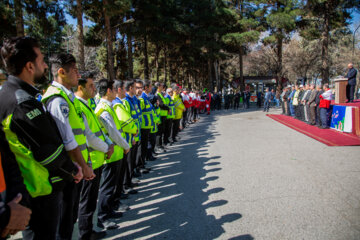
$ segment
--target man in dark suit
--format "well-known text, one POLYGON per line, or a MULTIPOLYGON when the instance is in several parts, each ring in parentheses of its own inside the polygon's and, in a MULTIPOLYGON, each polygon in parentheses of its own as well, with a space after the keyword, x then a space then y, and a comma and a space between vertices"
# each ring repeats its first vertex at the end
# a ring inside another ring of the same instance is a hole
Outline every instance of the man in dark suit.
POLYGON ((352 63, 349 63, 348 65, 348 69, 349 69, 345 77, 348 78, 348 84, 346 90, 348 102, 353 102, 354 98, 354 95, 356 83, 357 70, 354 68, 352 63))

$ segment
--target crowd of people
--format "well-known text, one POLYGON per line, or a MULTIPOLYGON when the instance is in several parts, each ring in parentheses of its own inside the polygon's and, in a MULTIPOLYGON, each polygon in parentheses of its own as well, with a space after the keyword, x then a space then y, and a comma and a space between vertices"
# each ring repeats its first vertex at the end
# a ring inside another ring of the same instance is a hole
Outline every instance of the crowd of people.
MULTIPOLYGON (((6 39, 1 49, 1 56, 8 75, 4 80, 0 92, 0 118, 1 122, 0 139, 1 143, 0 184, 0 239, 4 239, 22 230, 23 239, 72 239, 75 223, 78 222, 78 239, 96 239, 104 237, 107 230, 120 228, 116 221, 131 207, 122 201, 137 193, 136 186, 140 185, 142 175, 151 172, 147 162, 157 160, 156 155, 167 151, 168 147, 179 141, 178 132, 199 120, 200 113, 210 114, 211 110, 220 110, 223 98, 225 109, 238 109, 241 101, 244 109, 249 108, 251 95, 249 91, 224 94, 184 88, 173 82, 169 87, 159 81, 154 84, 148 79, 137 79, 117 80, 101 79, 95 83, 95 75, 90 72, 79 72, 74 55, 66 53, 54 54, 49 60, 53 82, 48 86, 45 74, 47 67, 37 39, 26 37, 6 39), (97 210, 96 224, 105 231, 95 232, 93 224, 93 216, 97 210), (38 86, 44 86, 44 92, 39 91, 38 86)), ((264 95, 258 95, 258 107, 264 102, 264 111, 268 111, 273 101, 278 107, 281 99, 282 113, 322 128, 329 128, 330 108, 332 92, 327 83, 322 86, 306 85, 286 86, 281 94, 267 88, 264 95)))
POLYGON ((283 114, 290 116, 307 123, 311 125, 316 125, 320 128, 324 129, 329 128, 330 121, 331 115, 331 110, 330 106, 333 96, 332 91, 327 83, 322 86, 313 84, 307 84, 305 85, 300 85, 288 86, 284 88, 282 94, 280 95, 281 99, 282 110, 283 114))
POLYGON ((120 228, 116 221, 131 207, 122 200, 138 193, 135 187, 141 184, 141 176, 150 172, 147 162, 156 160, 156 155, 167 151, 168 146, 179 141, 178 133, 187 126, 198 121, 200 111, 210 113, 211 97, 206 89, 202 92, 183 89, 175 83, 168 86, 160 82, 153 84, 148 80, 132 79, 111 81, 104 78, 95 83, 93 72, 79 72, 73 55, 66 53, 54 54, 49 60, 53 80, 50 86, 46 84, 45 72, 48 67, 36 39, 27 37, 6 39, 0 51, 8 76, 0 91, 1 144, 0 185, 1 198, 0 205, 0 239, 4 239, 22 230, 23 239, 72 239, 75 223, 78 222, 78 239, 97 239, 105 236, 106 230, 120 228), (96 224, 105 231, 95 232, 93 224, 93 216, 97 210, 96 224), (46 86, 43 93, 36 86, 46 86))

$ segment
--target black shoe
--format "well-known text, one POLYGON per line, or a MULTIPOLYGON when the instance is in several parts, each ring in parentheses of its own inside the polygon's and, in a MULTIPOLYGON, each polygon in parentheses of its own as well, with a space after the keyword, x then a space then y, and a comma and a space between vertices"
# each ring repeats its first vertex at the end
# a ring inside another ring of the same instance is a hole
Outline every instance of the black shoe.
POLYGON ((115 210, 117 212, 124 212, 130 210, 130 209, 129 205, 121 203, 119 205, 115 210))
POLYGON ((114 222, 113 222, 109 220, 104 220, 106 221, 100 222, 98 220, 97 225, 98 227, 104 229, 109 230, 114 229, 118 229, 120 226, 114 222))
POLYGON ((179 142, 175 139, 173 139, 173 143, 179 142))
POLYGON ((149 160, 150 161, 154 161, 158 158, 151 156, 149 160))
POLYGON ((140 168, 140 172, 143 174, 148 174, 150 170, 146 168, 142 168, 141 170, 140 168))
POLYGON ((128 199, 129 197, 129 195, 125 193, 121 193, 120 199, 128 199))
POLYGON ((320 129, 329 129, 329 127, 325 127, 321 126, 320 129))
POLYGON ((123 191, 127 194, 136 194, 139 192, 136 190, 131 188, 127 188, 123 191))
POLYGON ((133 177, 136 177, 137 178, 142 176, 141 173, 135 172, 134 171, 133 177))
POLYGON ((113 219, 117 219, 122 217, 123 216, 122 212, 114 212, 116 211, 113 212, 109 214, 108 215, 109 218, 113 219))
POLYGON ((91 234, 89 239, 91 240, 95 240, 103 238, 106 236, 106 231, 102 231, 98 232, 94 230, 93 230, 91 234))

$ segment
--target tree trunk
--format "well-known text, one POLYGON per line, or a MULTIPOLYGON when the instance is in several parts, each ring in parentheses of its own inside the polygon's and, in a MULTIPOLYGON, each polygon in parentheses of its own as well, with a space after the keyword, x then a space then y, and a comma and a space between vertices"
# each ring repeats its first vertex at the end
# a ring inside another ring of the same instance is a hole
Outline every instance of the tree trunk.
POLYGON ((128 60, 127 58, 128 62, 128 76, 129 78, 133 78, 133 57, 132 48, 133 50, 132 41, 132 36, 131 34, 127 34, 127 50, 128 60))
POLYGON ((108 6, 108 0, 104 0, 103 3, 103 11, 105 23, 105 27, 107 43, 107 64, 108 78, 111 82, 112 81, 115 79, 114 64, 113 47, 112 35, 111 30, 110 20, 110 16, 108 15, 106 7, 108 6))
POLYGON ((24 32, 24 25, 22 5, 21 0, 14 0, 15 15, 16 27, 16 32, 18 37, 21 37, 25 35, 24 32))
POLYGON ((207 88, 211 88, 212 84, 213 84, 213 80, 212 67, 212 63, 211 59, 208 59, 208 81, 209 81, 207 85, 207 88))
POLYGON ((277 70, 277 75, 278 87, 277 87, 280 91, 282 88, 282 46, 283 42, 282 37, 277 37, 277 70))
POLYGON ((164 83, 166 83, 167 79, 167 55, 166 46, 163 51, 164 51, 164 83))
POLYGON ((322 65, 321 70, 322 84, 329 83, 329 70, 328 53, 329 35, 330 27, 329 20, 330 22, 329 5, 329 1, 325 1, 325 9, 324 24, 324 28, 322 34, 322 65))
POLYGON ((240 88, 241 92, 245 91, 245 83, 243 73, 243 46, 241 46, 239 52, 239 61, 240 77, 240 88))
POLYGON ((144 40, 144 46, 143 50, 144 56, 144 77, 145 79, 149 79, 149 71, 148 58, 147 41, 147 37, 145 33, 144 40))
POLYGON ((76 0, 77 4, 76 10, 77 18, 77 27, 78 35, 79 53, 79 69, 83 71, 85 70, 85 65, 84 48, 84 44, 83 25, 83 21, 82 16, 83 18, 82 0, 76 0))
POLYGON ((158 44, 156 43, 155 61, 156 73, 156 81, 159 82, 160 70, 159 62, 159 58, 160 48, 158 44))

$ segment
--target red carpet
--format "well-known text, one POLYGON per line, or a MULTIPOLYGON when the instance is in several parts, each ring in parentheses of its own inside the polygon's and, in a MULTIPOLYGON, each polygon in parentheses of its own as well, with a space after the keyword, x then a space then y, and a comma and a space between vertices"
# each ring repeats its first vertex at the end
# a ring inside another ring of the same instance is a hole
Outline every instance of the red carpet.
POLYGON ((325 144, 329 146, 360 146, 360 138, 354 135, 346 133, 339 132, 335 130, 329 129, 320 129, 315 126, 309 125, 301 121, 288 116, 283 115, 267 114, 267 116, 295 130, 304 134, 325 144))

